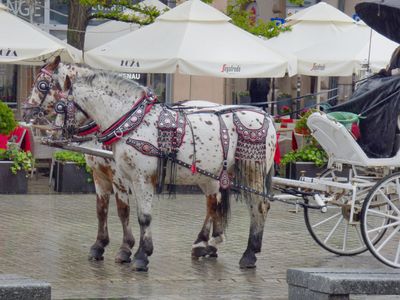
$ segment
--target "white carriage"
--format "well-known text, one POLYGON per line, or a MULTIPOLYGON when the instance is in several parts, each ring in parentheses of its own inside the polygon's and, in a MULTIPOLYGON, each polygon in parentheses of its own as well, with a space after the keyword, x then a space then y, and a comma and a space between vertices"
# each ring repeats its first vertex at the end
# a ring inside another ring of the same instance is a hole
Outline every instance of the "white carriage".
POLYGON ((315 241, 325 249, 339 255, 353 255, 361 253, 368 249, 380 261, 392 267, 400 267, 400 242, 399 238, 400 210, 399 200, 400 196, 400 151, 392 158, 368 158, 346 127, 340 123, 329 118, 325 113, 317 112, 309 117, 308 124, 312 134, 328 154, 328 168, 317 178, 301 177, 299 181, 276 177, 273 178, 273 186, 285 193, 275 196, 276 200, 285 201, 304 198, 304 216, 307 228, 315 241))

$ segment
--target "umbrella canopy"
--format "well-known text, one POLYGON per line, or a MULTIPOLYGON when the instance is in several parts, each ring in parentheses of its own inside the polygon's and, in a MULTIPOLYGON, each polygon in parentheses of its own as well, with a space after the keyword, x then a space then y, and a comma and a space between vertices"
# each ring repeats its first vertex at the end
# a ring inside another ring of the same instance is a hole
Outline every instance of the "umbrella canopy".
POLYGON ((260 39, 230 23, 230 18, 224 14, 199 0, 189 0, 157 18, 155 23, 151 24, 89 51, 85 55, 85 62, 94 67, 124 72, 155 73, 173 73, 177 70, 183 74, 233 78, 262 77, 283 77, 287 70, 290 75, 295 74, 295 62, 266 47, 260 39))
POLYGON ((400 1, 396 0, 376 0, 374 1, 363 2, 356 5, 355 9, 360 18, 367 24, 376 31, 398 43, 400 43, 400 1))
POLYGON ((353 27, 354 25, 354 20, 332 6, 324 2, 320 2, 287 18, 288 24, 292 26, 291 31, 287 31, 282 33, 278 36, 265 41, 266 45, 272 48, 295 56, 298 51, 308 48, 319 43, 323 43, 324 42, 333 36, 337 36, 353 27))
POLYGON ((361 69, 364 65, 368 65, 371 70, 375 72, 386 67, 394 50, 398 47, 398 44, 388 39, 365 25, 359 24, 349 30, 331 38, 323 43, 319 43, 303 49, 296 53, 298 60, 298 69, 301 74, 313 76, 349 76, 361 69))
POLYGON ((8 12, 6 7, 0 3, 0 63, 35 65, 39 65, 48 59, 56 55, 60 55, 64 61, 73 62, 79 61, 81 57, 80 51, 70 46, 31 24, 8 12))
POLYGON ((328 4, 324 2, 319 2, 318 4, 314 5, 302 10, 295 14, 287 18, 287 21, 289 21, 289 24, 293 25, 297 23, 306 21, 309 22, 322 22, 338 24, 343 23, 343 24, 354 23, 353 19, 348 16, 339 10, 328 4))
POLYGON ((389 61, 392 53, 397 45, 381 35, 375 32, 371 33, 371 29, 361 22, 357 23, 351 18, 332 6, 323 2, 321 2, 291 16, 288 20, 292 23, 292 30, 287 32, 281 33, 279 36, 266 41, 267 45, 275 49, 280 49, 295 56, 298 64, 297 69, 299 74, 313 76, 347 76, 359 70, 365 64, 369 62, 371 68, 375 71, 385 67, 389 61))
MULTIPOLYGON (((119 21, 109 21, 100 25, 91 27, 86 31, 85 38, 85 51, 95 48, 128 33, 141 28, 138 24, 119 21)), ((170 8, 158 0, 145 0, 139 4, 145 6, 155 7, 162 13, 170 8)), ((127 9, 124 13, 129 15, 133 13, 131 10, 127 9)))

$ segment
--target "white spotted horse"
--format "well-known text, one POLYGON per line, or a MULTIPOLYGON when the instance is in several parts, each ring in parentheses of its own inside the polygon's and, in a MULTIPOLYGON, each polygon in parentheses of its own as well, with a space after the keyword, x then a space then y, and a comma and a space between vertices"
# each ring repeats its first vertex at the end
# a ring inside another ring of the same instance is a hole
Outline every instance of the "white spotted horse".
MULTIPOLYGON (((86 155, 86 161, 92 169, 96 187, 97 201, 98 231, 97 238, 89 253, 89 259, 102 260, 104 249, 109 242, 109 237, 107 227, 107 222, 109 198, 112 191, 116 191, 116 201, 119 215, 123 228, 123 241, 115 260, 121 263, 130 261, 130 251, 134 244, 134 239, 129 226, 129 195, 127 191, 127 184, 123 184, 124 178, 118 176, 115 170, 115 161, 91 155, 86 155)), ((74 78, 80 74, 90 75, 92 71, 83 66, 73 65, 64 65, 56 61, 44 67, 38 75, 29 99, 25 105, 25 118, 40 121, 46 112, 46 118, 53 119, 56 115, 59 122, 61 114, 57 114, 52 110, 57 102, 67 97, 58 82, 51 79, 53 73, 58 74, 59 79, 68 76, 74 78)), ((207 214, 203 226, 193 247, 192 253, 194 257, 217 256, 217 244, 223 241, 223 227, 226 223, 229 211, 228 202, 224 201, 218 202, 214 195, 208 195, 207 200, 207 214), (213 230, 211 240, 209 237, 212 224, 213 230)), ((74 134, 81 136, 95 132, 98 127, 93 121, 88 121, 88 117, 82 110, 77 109, 73 124, 66 125, 65 131, 70 132, 72 129, 74 134), (79 125, 77 129, 72 128, 79 125)), ((118 101, 123 101, 128 105, 132 105, 132 100, 143 94, 143 88, 129 80, 129 84, 117 89, 115 95, 118 95, 118 101)), ((215 106, 216 104, 203 101, 190 101, 185 105, 192 105, 215 106)), ((92 148, 102 148, 98 142, 85 142, 85 146, 92 148)), ((63 117, 61 123, 65 122, 63 117)))
MULTIPOLYGON (((123 239, 119 250, 115 257, 115 261, 118 263, 130 262, 131 251, 135 242, 129 223, 130 207, 127 200, 128 192, 125 187, 129 186, 124 182, 125 178, 117 178, 115 170, 116 168, 114 160, 91 155, 85 155, 85 159, 88 166, 92 168, 96 194, 96 208, 98 223, 98 228, 97 237, 95 243, 91 246, 89 254, 89 260, 104 260, 103 255, 106 247, 110 241, 108 229, 108 213, 110 196, 114 190, 118 213, 123 229, 123 239)), ((31 93, 30 100, 25 103, 25 107, 24 119, 28 122, 33 121, 36 123, 50 123, 45 119, 43 114, 44 110, 34 103, 39 103, 44 106, 53 108, 55 103, 64 97, 59 85, 48 81, 46 77, 58 63, 58 57, 56 61, 42 68, 36 79, 31 93)), ((81 122, 81 126, 74 131, 77 136, 84 137, 94 134, 98 131, 98 126, 93 121, 81 122)), ((102 145, 93 140, 84 138, 86 147, 102 149, 102 145)), ((61 123, 65 121, 59 117, 60 115, 51 112, 47 117, 51 120, 57 116, 57 121, 61 123)), ((66 68, 71 77, 75 75, 77 70, 73 67, 68 65, 66 68)), ((79 110, 76 118, 87 120, 87 115, 79 110)), ((82 73, 89 70, 80 67, 80 72, 82 73)), ((58 135, 57 130, 60 126, 55 126, 56 131, 52 135, 58 135)))
MULTIPOLYGON (((155 186, 162 186, 164 182, 180 184, 198 184, 206 195, 209 202, 217 205, 229 198, 228 193, 231 187, 239 190, 249 207, 251 221, 247 247, 240 261, 240 267, 254 267, 256 260, 255 254, 260 252, 265 221, 269 206, 267 195, 269 191, 275 149, 276 135, 271 118, 263 111, 252 107, 232 106, 223 106, 216 108, 195 109, 188 107, 181 107, 174 109, 156 102, 144 93, 133 102, 118 101, 115 90, 131 83, 111 73, 93 71, 90 75, 78 75, 71 80, 67 75, 64 82, 58 77, 60 73, 53 71, 50 80, 68 91, 69 97, 64 102, 67 120, 68 112, 82 110, 99 125, 102 131, 98 138, 101 142, 112 145, 118 176, 126 179, 137 201, 140 230, 140 244, 135 256, 135 269, 147 271, 148 257, 152 254, 153 246, 150 228, 151 220, 151 209, 155 186)), ((203 228, 194 244, 193 253, 197 253, 196 248, 204 249, 208 246, 215 246, 223 237, 223 224, 213 224, 213 238, 208 241, 211 220, 206 218, 203 228)), ((53 108, 31 98, 29 102, 31 106, 39 105, 48 116, 53 108)))

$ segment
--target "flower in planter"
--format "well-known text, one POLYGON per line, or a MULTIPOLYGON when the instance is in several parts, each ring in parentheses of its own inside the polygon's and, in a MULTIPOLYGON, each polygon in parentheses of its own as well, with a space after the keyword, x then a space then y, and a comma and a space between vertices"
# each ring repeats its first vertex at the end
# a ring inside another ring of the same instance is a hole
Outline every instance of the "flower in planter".
POLYGON ((284 114, 288 114, 292 112, 291 108, 288 106, 286 105, 281 108, 281 113, 284 114))
POLYGON ((309 110, 305 110, 299 115, 301 115, 300 119, 296 122, 295 128, 295 132, 299 134, 308 135, 310 135, 310 129, 308 128, 307 121, 309 116, 313 113, 317 111, 316 109, 307 109, 309 110))

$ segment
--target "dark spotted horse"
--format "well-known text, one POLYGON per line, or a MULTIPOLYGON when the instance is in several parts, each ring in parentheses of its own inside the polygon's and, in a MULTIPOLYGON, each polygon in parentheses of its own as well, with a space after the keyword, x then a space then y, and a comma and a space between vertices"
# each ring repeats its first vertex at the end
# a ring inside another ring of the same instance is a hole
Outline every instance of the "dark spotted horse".
MULTIPOLYGON (((116 167, 116 176, 126 179, 137 201, 139 225, 141 229, 140 244, 135 256, 134 267, 139 270, 147 270, 148 258, 152 253, 153 247, 150 228, 151 220, 151 206, 156 186, 161 187, 163 182, 178 184, 198 184, 207 197, 210 206, 217 206, 229 200, 229 192, 232 187, 238 190, 248 205, 251 221, 247 247, 240 261, 240 267, 254 267, 256 260, 255 254, 260 252, 265 221, 269 206, 267 195, 269 191, 276 141, 276 134, 271 118, 263 111, 252 107, 224 106, 199 109, 187 107, 172 108, 156 102, 144 92, 134 101, 118 101, 117 90, 122 89, 120 93, 125 94, 132 82, 121 78, 114 74, 93 71, 80 77, 80 71, 72 79, 68 76, 62 81, 63 72, 57 69, 64 67, 60 63, 48 79, 68 92, 69 96, 56 105, 65 108, 66 123, 71 123, 74 117, 72 111, 82 111, 95 121, 102 130, 98 140, 107 145, 112 145, 116 167)), ((217 209, 213 209, 206 219, 192 250, 193 255, 202 255, 212 249, 211 255, 216 253, 218 243, 223 240, 223 232, 227 213, 222 213, 217 209), (210 240, 211 221, 213 221, 212 236, 210 240)), ((52 108, 48 106, 39 103, 45 114, 51 114, 52 108)), ((31 99, 28 104, 33 107, 38 105, 38 99, 31 99)))

